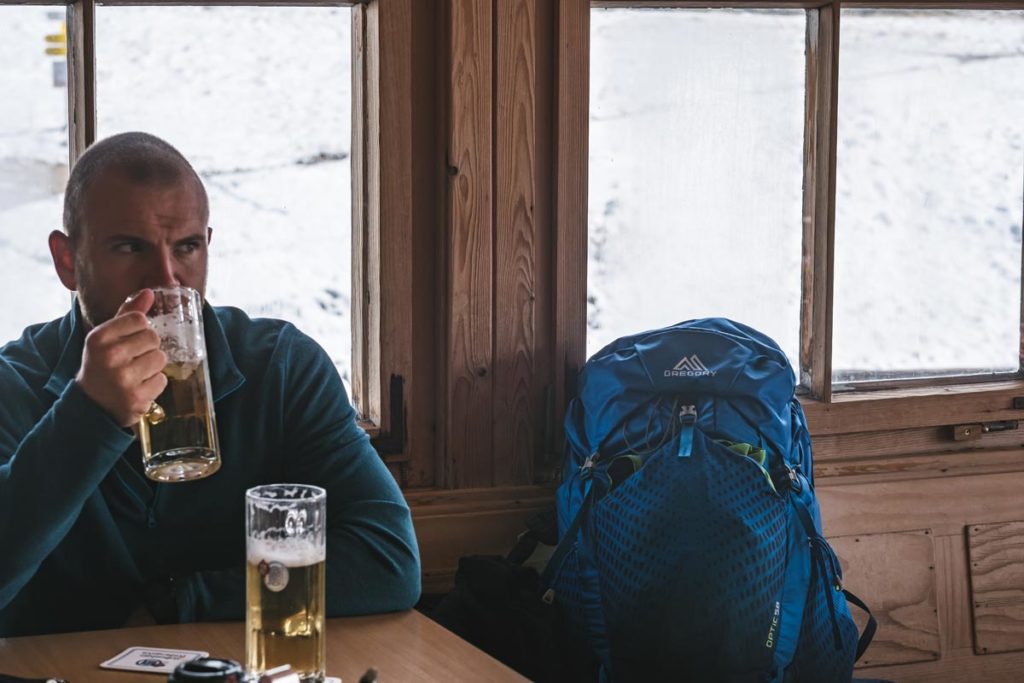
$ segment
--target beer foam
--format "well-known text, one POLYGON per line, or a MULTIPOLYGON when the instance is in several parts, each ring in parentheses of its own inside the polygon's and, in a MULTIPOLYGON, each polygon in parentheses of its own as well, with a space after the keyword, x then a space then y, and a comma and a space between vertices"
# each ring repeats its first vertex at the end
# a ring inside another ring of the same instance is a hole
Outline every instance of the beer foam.
POLYGON ((250 537, 247 541, 247 561, 251 564, 258 564, 262 561, 279 563, 289 567, 302 567, 325 561, 326 557, 326 549, 322 546, 318 546, 312 541, 308 539, 254 539, 250 537))
POLYGON ((161 348, 167 355, 169 362, 176 363, 197 363, 205 359, 205 347, 201 342, 200 331, 196 324, 183 324, 175 314, 164 314, 149 318, 150 326, 157 332, 161 339, 161 348))

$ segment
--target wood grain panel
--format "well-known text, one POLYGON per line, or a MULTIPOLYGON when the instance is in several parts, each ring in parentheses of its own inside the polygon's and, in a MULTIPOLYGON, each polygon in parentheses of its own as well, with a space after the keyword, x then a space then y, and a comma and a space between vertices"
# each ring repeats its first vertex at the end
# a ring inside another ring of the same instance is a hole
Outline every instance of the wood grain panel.
POLYGON ((554 254, 555 244, 554 221, 554 144, 556 83, 554 30, 558 3, 538 2, 537 6, 536 27, 536 100, 534 113, 536 142, 535 184, 536 278, 534 283, 537 306, 535 322, 535 375, 538 379, 536 390, 537 438, 538 448, 534 457, 533 482, 546 482, 554 480, 561 461, 563 442, 557 428, 554 406, 554 335, 556 302, 554 294, 554 254))
POLYGON ((1021 516, 1021 492, 1024 488, 1024 472, 1009 473, 846 485, 836 484, 834 478, 817 482, 816 492, 821 506, 826 535, 832 536, 899 531, 909 528, 930 528, 935 535, 962 534, 968 519, 977 524, 1001 522, 1021 516))
POLYGON ((587 237, 589 114, 590 4, 588 0, 562 0, 558 3, 556 33, 556 58, 557 62, 555 116, 555 320, 554 367, 555 377, 554 408, 556 425, 562 425, 565 405, 575 391, 576 376, 584 363, 586 343, 587 237))
POLYGON ((939 386, 836 394, 830 404, 811 399, 801 399, 812 436, 911 429, 966 423, 1024 419, 1024 409, 1013 409, 1013 399, 1024 396, 1024 381, 1014 380, 988 383, 939 386))
POLYGON ((493 482, 492 436, 493 360, 492 322, 493 308, 492 140, 492 3, 473 0, 451 0, 450 35, 451 46, 449 164, 449 300, 448 363, 446 429, 449 484, 459 487, 486 486, 493 482))
POLYGON ((861 458, 852 458, 815 464, 815 477, 818 482, 843 485, 877 483, 901 480, 910 481, 927 477, 959 477, 983 474, 1019 472, 1024 471, 1024 459, 1019 449, 1007 450, 991 450, 936 454, 924 454, 900 457, 896 456, 861 458))
POLYGON ((1024 521, 970 525, 967 530, 970 562, 971 596, 974 617, 975 649, 978 654, 1024 650, 1024 521))
POLYGON ((835 434, 816 436, 813 441, 815 463, 856 458, 895 456, 930 453, 977 451, 986 449, 1024 447, 1024 429, 991 432, 974 441, 954 441, 952 426, 946 426, 878 432, 865 432, 850 434, 835 434))
POLYGON ((411 108, 412 146, 411 152, 413 207, 411 219, 412 289, 405 300, 411 308, 412 327, 405 338, 411 348, 411 367, 407 369, 405 393, 406 397, 409 464, 402 470, 407 488, 440 485, 437 475, 435 443, 436 426, 440 415, 436 393, 443 384, 438 381, 438 357, 443 306, 439 292, 445 291, 437 286, 439 237, 444 223, 444 191, 447 178, 444 172, 445 145, 443 109, 446 77, 441 70, 447 67, 442 40, 438 33, 444 16, 442 0, 412 0, 410 4, 412 15, 411 30, 412 90, 409 104, 411 108))
POLYGON ((800 381, 817 398, 827 403, 831 400, 831 366, 834 206, 836 135, 837 118, 839 15, 838 7, 827 6, 807 11, 803 222, 800 381))
MULTIPOLYGON (((843 565, 844 583, 849 590, 866 601, 878 622, 878 629, 870 647, 858 663, 860 667, 934 660, 939 657, 940 649, 935 583, 935 561, 931 533, 925 530, 831 538, 831 543, 843 565)), ((862 631, 867 617, 857 608, 851 611, 862 631)))
POLYGON ((504 0, 496 4, 497 75, 495 108, 496 116, 495 220, 496 240, 495 275, 494 428, 493 433, 494 483, 498 485, 525 484, 532 480, 533 458, 537 448, 536 418, 539 395, 536 389, 535 356, 537 306, 535 285, 537 268, 537 231, 535 210, 536 154, 536 0, 504 0))
MULTIPOLYGON (((384 457, 389 464, 402 463, 398 468, 400 483, 408 485, 406 464, 416 448, 421 469, 431 469, 431 449, 418 438, 423 434, 409 429, 409 402, 420 381, 432 381, 429 365, 418 369, 413 362, 413 344, 425 344, 429 348, 429 335, 417 336, 418 308, 414 304, 413 278, 418 260, 414 247, 416 227, 429 229, 434 223, 430 214, 421 217, 422 226, 414 225, 413 130, 413 0, 392 0, 378 4, 377 18, 379 41, 375 47, 379 53, 379 130, 380 170, 379 235, 379 337, 377 341, 380 367, 379 400, 380 423, 384 433, 393 437, 400 422, 404 430, 404 442, 393 443, 384 457), (402 402, 399 415, 392 415, 391 377, 402 377, 402 402)), ((414 413, 430 412, 428 403, 415 406, 414 413)))
POLYGON ((892 681, 896 683, 1020 683, 1022 670, 1024 670, 1024 653, 1011 653, 979 657, 969 648, 944 653, 941 659, 933 662, 872 668, 863 672, 863 677, 870 677, 892 681))
POLYGON ((965 539, 962 533, 934 537, 937 578, 937 606, 939 610, 941 652, 946 653, 972 646, 972 625, 967 566, 967 552, 965 539))

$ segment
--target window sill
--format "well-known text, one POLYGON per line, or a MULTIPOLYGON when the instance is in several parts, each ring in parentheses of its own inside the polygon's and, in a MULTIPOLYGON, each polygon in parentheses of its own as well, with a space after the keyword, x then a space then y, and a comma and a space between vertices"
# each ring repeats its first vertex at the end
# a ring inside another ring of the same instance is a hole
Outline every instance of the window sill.
POLYGON ((833 394, 833 403, 826 404, 810 397, 800 397, 812 436, 915 428, 1003 420, 1024 419, 1024 409, 1014 409, 1013 398, 1024 397, 1024 380, 1014 380, 966 384, 936 385, 833 394))

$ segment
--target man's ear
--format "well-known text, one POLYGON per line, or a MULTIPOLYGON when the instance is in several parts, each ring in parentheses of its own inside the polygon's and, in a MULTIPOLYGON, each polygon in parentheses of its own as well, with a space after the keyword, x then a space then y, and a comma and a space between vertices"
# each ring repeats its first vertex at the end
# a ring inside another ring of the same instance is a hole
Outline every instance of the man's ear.
POLYGON ((64 286, 71 291, 77 291, 77 284, 74 249, 69 237, 61 231, 55 230, 50 233, 48 241, 52 259, 58 276, 64 286))

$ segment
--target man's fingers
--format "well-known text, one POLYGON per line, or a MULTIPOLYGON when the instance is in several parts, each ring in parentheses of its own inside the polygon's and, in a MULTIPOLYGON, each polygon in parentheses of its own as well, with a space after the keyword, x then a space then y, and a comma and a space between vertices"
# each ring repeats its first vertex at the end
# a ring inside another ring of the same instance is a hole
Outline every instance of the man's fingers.
MULTIPOLYGON (((158 348, 147 352, 134 359, 132 363, 132 370, 135 375, 143 385, 158 375, 162 377, 164 376, 162 372, 166 364, 166 354, 158 348)), ((162 392, 163 387, 159 388, 162 392)))
POLYGON ((119 343, 123 337, 134 334, 142 330, 151 329, 147 318, 142 312, 130 311, 114 318, 93 329, 87 336, 87 343, 99 347, 103 347, 119 343))
POLYGON ((152 306, 155 300, 155 295, 151 289, 142 289, 128 297, 115 314, 115 318, 125 313, 132 312, 146 313, 152 306))
POLYGON ((146 327, 116 338, 116 344, 111 344, 107 356, 109 363, 114 367, 126 365, 132 362, 137 358, 160 348, 160 337, 151 327, 146 327))
POLYGON ((150 398, 144 400, 144 404, 141 408, 140 414, 144 414, 149 408, 152 403, 163 391, 166 387, 168 381, 161 371, 147 379, 140 384, 140 395, 150 398))

